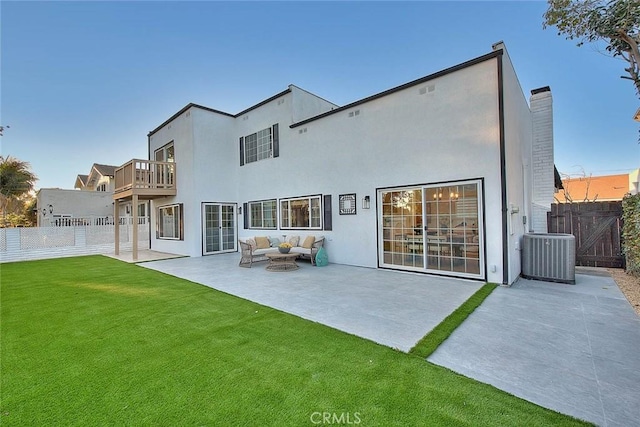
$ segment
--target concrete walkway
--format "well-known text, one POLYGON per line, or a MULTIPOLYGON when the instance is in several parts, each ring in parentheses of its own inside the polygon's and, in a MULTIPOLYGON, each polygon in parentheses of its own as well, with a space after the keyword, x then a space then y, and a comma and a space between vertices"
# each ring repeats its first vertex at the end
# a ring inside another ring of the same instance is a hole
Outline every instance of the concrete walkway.
POLYGON ((522 279, 510 288, 497 288, 483 303, 428 360, 470 377, 489 384, 542 406, 604 426, 640 426, 640 319, 606 270, 577 270, 576 285, 555 284, 522 279))
MULTIPOLYGON (((497 288, 428 360, 545 407, 605 426, 640 426, 640 320, 608 274, 593 269, 576 275, 576 286, 520 279, 512 288, 497 288)), ((326 267, 312 267, 308 262, 300 261, 300 270, 273 274, 264 270, 266 263, 257 263, 250 269, 237 267, 238 254, 146 262, 139 265, 186 279, 268 306, 407 352, 421 338, 481 287, 481 283, 415 274, 330 264, 326 267)))

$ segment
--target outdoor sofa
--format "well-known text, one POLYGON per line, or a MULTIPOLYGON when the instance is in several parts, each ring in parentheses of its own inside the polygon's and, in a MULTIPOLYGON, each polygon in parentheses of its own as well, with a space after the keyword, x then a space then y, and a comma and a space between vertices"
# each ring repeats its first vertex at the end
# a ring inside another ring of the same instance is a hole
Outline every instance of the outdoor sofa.
POLYGON ((324 245, 324 236, 315 236, 311 235, 307 236, 289 235, 280 237, 264 236, 259 236, 243 239, 239 239, 239 243, 241 251, 241 258, 238 266, 250 268, 254 262, 263 261, 269 259, 264 255, 270 252, 277 252, 279 244, 286 242, 292 245, 290 253, 297 253, 302 258, 310 260, 312 265, 315 265, 315 257, 318 251, 324 245))

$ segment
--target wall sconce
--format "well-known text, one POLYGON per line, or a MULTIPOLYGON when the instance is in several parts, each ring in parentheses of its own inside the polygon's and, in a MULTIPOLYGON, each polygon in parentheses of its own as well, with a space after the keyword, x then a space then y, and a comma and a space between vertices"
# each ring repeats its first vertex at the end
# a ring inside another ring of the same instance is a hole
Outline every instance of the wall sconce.
POLYGON ((365 209, 370 209, 370 196, 365 196, 363 199, 362 204, 362 208, 365 209))
POLYGON ((236 211, 238 211, 238 215, 242 215, 242 206, 238 206, 238 210, 236 211))
POLYGON ((51 214, 53 213, 54 209, 53 205, 49 204, 48 207, 50 215, 51 214))
POLYGON ((128 216, 131 212, 131 207, 130 205, 126 205, 126 213, 128 216))

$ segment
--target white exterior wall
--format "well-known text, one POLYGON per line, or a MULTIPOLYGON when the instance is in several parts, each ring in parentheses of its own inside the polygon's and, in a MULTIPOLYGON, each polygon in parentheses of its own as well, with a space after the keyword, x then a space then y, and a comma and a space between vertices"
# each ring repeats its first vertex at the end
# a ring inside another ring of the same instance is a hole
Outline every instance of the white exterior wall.
MULTIPOLYGON (((290 234, 327 236, 326 248, 332 262, 369 267, 377 267, 377 233, 376 188, 483 178, 485 193, 486 242, 488 249, 488 264, 501 265, 499 140, 496 59, 429 81, 423 85, 414 86, 291 129, 280 122, 280 157, 240 167, 238 186, 241 190, 241 202, 321 194, 332 194, 333 231, 240 230, 240 236, 290 234), (338 211, 338 196, 345 193, 357 193, 358 213, 354 216, 339 216, 338 211), (362 210, 361 205, 363 196, 371 196, 372 210, 362 210), (433 85, 433 91, 420 94, 420 88, 433 85), (349 118, 349 113, 357 110, 359 114, 349 118)), ((494 273, 488 272, 489 280, 501 282, 501 268, 494 273)))
MULTIPOLYGON (((194 163, 193 124, 191 114, 194 109, 192 108, 186 111, 149 137, 150 158, 154 160, 154 152, 169 143, 173 142, 175 151, 177 196, 151 200, 150 214, 152 247, 153 250, 169 252, 182 255, 195 255, 191 249, 193 242, 199 241, 197 233, 190 224, 197 220, 197 207, 193 206, 192 200, 193 194, 193 187, 198 175, 203 169, 196 171, 194 163), (156 233, 156 223, 157 207, 176 203, 184 203, 183 220, 185 233, 184 240, 174 241, 155 239, 156 233)), ((202 162, 203 168, 207 164, 202 162)))
POLYGON ((521 270, 521 245, 522 237, 527 231, 528 226, 525 221, 530 222, 531 184, 531 172, 532 130, 531 115, 528 104, 518 80, 515 71, 504 46, 502 46, 503 53, 504 108, 506 171, 507 217, 507 243, 509 259, 508 276, 504 283, 511 284, 519 277, 521 270))
POLYGON ((331 110, 338 107, 338 106, 314 95, 294 85, 290 85, 289 88, 291 92, 290 104, 292 123, 299 122, 306 119, 331 110))
POLYGON ((45 188, 39 190, 37 194, 37 225, 47 225, 54 215, 70 215, 73 217, 113 217, 113 194, 108 192, 82 191, 77 190, 55 189, 45 188), (49 205, 53 206, 53 212, 49 213, 49 205), (43 209, 46 209, 46 214, 43 214, 43 209))

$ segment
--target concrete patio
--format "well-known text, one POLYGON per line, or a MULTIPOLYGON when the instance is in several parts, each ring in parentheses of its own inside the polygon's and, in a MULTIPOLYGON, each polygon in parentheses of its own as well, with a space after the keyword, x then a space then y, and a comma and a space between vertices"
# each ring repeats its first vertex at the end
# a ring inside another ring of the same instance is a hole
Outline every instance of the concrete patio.
POLYGON ((481 283, 445 278, 437 278, 416 274, 330 264, 325 267, 314 267, 307 261, 298 261, 300 269, 287 272, 269 272, 265 270, 266 262, 255 263, 252 268, 238 267, 239 253, 204 257, 173 259, 149 262, 144 262, 141 266, 179 277, 319 323, 407 352, 425 335, 481 287, 481 283))
MULTIPOLYGON (((512 288, 497 288, 483 303, 428 360, 545 407, 604 426, 640 426, 640 320, 608 274, 597 269, 577 270, 575 286, 520 279, 512 288)), ((264 271, 266 263, 255 264, 251 269, 236 266, 240 255, 234 254, 144 262, 141 266, 183 278, 353 334, 406 352, 421 338, 483 285, 476 282, 415 274, 332 264, 326 267, 314 267, 300 260, 300 270, 278 273, 264 271)))

